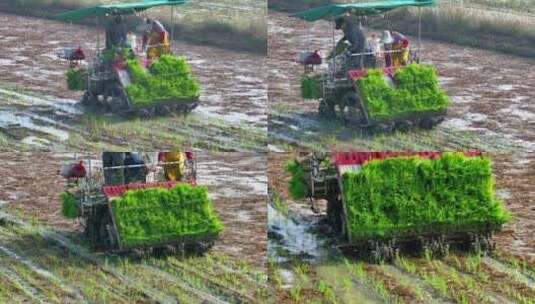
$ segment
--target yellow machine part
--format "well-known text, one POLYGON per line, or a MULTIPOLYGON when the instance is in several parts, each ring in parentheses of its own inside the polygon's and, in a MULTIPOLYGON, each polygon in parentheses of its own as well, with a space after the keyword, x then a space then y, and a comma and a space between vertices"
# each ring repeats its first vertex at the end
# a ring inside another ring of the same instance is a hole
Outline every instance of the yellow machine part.
POLYGON ((168 181, 180 181, 184 175, 185 167, 185 163, 186 157, 184 153, 180 152, 168 152, 165 158, 165 162, 173 162, 173 164, 164 165, 164 172, 165 176, 168 181))
POLYGON ((170 42, 169 35, 166 31, 164 34, 163 41, 161 38, 161 33, 154 32, 150 34, 148 42, 149 46, 147 50, 147 56, 149 59, 153 59, 161 57, 163 55, 171 53, 171 47, 170 42))
POLYGON ((400 43, 396 45, 394 45, 393 50, 396 51, 392 53, 392 65, 395 66, 404 66, 408 64, 409 60, 409 49, 407 48, 403 48, 400 43))

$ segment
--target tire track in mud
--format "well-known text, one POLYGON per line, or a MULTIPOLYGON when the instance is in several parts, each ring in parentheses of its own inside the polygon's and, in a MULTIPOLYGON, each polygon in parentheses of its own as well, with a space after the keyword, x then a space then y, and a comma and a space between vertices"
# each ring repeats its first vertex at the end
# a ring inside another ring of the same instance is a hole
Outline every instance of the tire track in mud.
MULTIPOLYGON (((294 256, 299 257, 303 251, 311 255, 312 259, 311 264, 316 270, 318 276, 326 282, 330 284, 337 281, 343 277, 349 277, 351 282, 351 287, 348 292, 352 295, 356 295, 364 303, 380 303, 384 302, 381 296, 354 274, 348 266, 343 264, 337 265, 330 265, 329 261, 337 260, 339 261, 343 259, 342 253, 336 249, 327 249, 328 244, 317 238, 313 233, 309 231, 313 226, 313 224, 307 224, 305 219, 301 219, 292 216, 292 212, 287 216, 282 215, 270 202, 269 207, 270 216, 269 221, 270 230, 280 234, 284 239, 276 241, 276 245, 288 250, 294 256), (286 225, 295 228, 302 226, 306 226, 297 229, 297 236, 310 241, 305 244, 301 244, 307 249, 300 250, 296 247, 287 247, 282 240, 295 234, 292 232, 285 233, 286 225), (273 225, 279 226, 277 230, 272 229, 273 225)), ((279 268, 289 271, 293 274, 292 270, 286 267, 287 261, 281 263, 277 263, 279 268)), ((270 260, 278 257, 272 255, 272 250, 270 250, 270 260)), ((270 239, 270 246, 272 246, 271 241, 270 239)))
POLYGON ((448 149, 452 150, 467 149, 477 149, 488 152, 497 151, 502 152, 525 148, 521 143, 517 142, 508 135, 490 134, 481 134, 476 137, 468 131, 455 130, 439 126, 431 132, 414 129, 407 132, 402 132, 379 134, 367 134, 357 129, 353 130, 343 124, 324 120, 318 116, 306 117, 305 113, 282 114, 272 112, 270 122, 270 143, 276 145, 269 150, 276 149, 279 142, 315 150, 320 149, 327 150, 336 147, 337 149, 358 147, 362 149, 379 149, 403 151, 408 150, 435 150, 448 149), (318 138, 323 139, 318 142, 318 138))
MULTIPOLYGON (((108 133, 99 131, 99 122, 94 122, 95 126, 91 125, 84 126, 79 123, 84 117, 84 109, 73 100, 61 99, 49 96, 36 97, 22 91, 3 88, 0 86, 0 118, 0 132, 7 134, 9 138, 20 141, 24 144, 41 148, 53 148, 68 147, 73 144, 68 141, 74 135, 89 138, 93 138, 92 132, 98 132, 98 141, 84 143, 88 146, 102 144, 121 146, 127 145, 134 146, 144 146, 141 142, 147 139, 134 137, 126 138, 119 138, 108 133)), ((263 134, 257 129, 241 129, 246 138, 237 138, 231 134, 236 131, 232 125, 201 113, 193 112, 181 122, 181 115, 171 115, 167 117, 156 117, 151 120, 150 134, 146 135, 141 134, 141 137, 156 137, 164 139, 167 135, 184 137, 193 147, 210 147, 220 150, 261 150, 260 145, 266 141, 263 134), (202 126, 207 128, 204 132, 202 126), (158 132, 162 132, 160 137, 158 132)), ((126 119, 104 115, 111 118, 106 124, 111 128, 120 128, 112 125, 124 124, 125 128, 136 126, 136 119, 126 119)))
MULTIPOLYGON (((63 236, 52 231, 48 231, 42 227, 31 226, 12 217, 0 212, 0 219, 7 223, 14 224, 29 232, 36 232, 45 239, 55 242, 60 246, 98 266, 103 271, 114 276, 124 283, 130 288, 136 290, 145 294, 148 298, 160 303, 178 303, 174 299, 154 289, 143 284, 138 278, 134 279, 127 276, 108 265, 103 263, 93 256, 82 247, 73 243, 63 236)), ((174 276, 165 270, 153 265, 140 264, 135 266, 152 273, 168 282, 177 286, 181 289, 199 299, 208 303, 223 304, 228 304, 230 299, 231 303, 238 302, 243 302, 258 303, 255 299, 231 288, 219 284, 195 271, 189 271, 198 279, 205 281, 207 286, 211 286, 220 291, 217 297, 193 286, 189 283, 178 276, 174 276), (220 299, 219 296, 222 296, 228 301, 220 299)), ((65 288, 54 275, 21 257, 17 256, 17 261, 21 262, 34 270, 35 272, 44 276, 70 293, 73 288, 65 288)), ((8 252, 7 249, 0 245, 0 252, 8 252)), ((9 251, 9 254, 15 257, 13 252, 9 251)))
POLYGON ((206 275, 189 267, 186 265, 177 261, 172 261, 164 267, 164 271, 168 269, 172 269, 179 272, 188 273, 204 281, 207 286, 209 285, 215 287, 212 289, 218 289, 222 291, 225 299, 233 300, 237 300, 239 302, 247 301, 251 303, 260 303, 249 295, 230 287, 226 286, 214 278, 209 277, 206 275))
POLYGON ((73 243, 65 237, 55 232, 47 230, 40 226, 33 226, 17 219, 10 215, 0 211, 0 223, 3 221, 17 226, 30 233, 35 233, 47 240, 50 240, 64 248, 99 267, 103 271, 115 277, 132 289, 136 290, 146 295, 150 299, 159 303, 176 303, 176 301, 159 291, 147 286, 137 283, 137 278, 131 278, 128 276, 123 274, 106 264, 101 262, 98 258, 89 253, 86 249, 73 243))
POLYGON ((448 299, 443 298, 435 292, 434 292, 433 288, 418 277, 411 274, 394 264, 390 265, 381 265, 381 269, 387 273, 393 276, 396 280, 409 282, 413 284, 418 287, 423 294, 423 296, 428 303, 441 304, 452 304, 453 302, 448 299))
MULTIPOLYGON (((37 235, 29 235, 32 239, 32 243, 42 242, 45 244, 35 244, 39 250, 39 253, 41 253, 47 258, 46 262, 50 263, 50 260, 54 261, 52 267, 59 265, 61 267, 63 262, 68 265, 70 257, 60 257, 61 253, 56 252, 59 250, 63 250, 65 248, 52 244, 46 243, 45 239, 39 239, 37 235), (62 261, 58 261, 58 259, 62 259, 62 261), (41 246, 47 246, 44 248, 41 246)), ((123 301, 118 303, 129 303, 131 301, 125 293, 125 291, 117 288, 117 282, 100 282, 100 284, 96 287, 108 293, 113 294, 114 299, 123 301), (105 287, 104 283, 110 284, 105 287)), ((12 231, 2 227, 2 223, 0 223, 0 235, 9 235, 10 238, 16 238, 20 237, 17 232, 12 231)), ((87 287, 83 281, 72 282, 78 286, 77 290, 79 291, 87 287)), ((17 245, 17 249, 19 252, 27 248, 27 245, 17 245)), ((28 252, 23 254, 18 253, 19 256, 28 256, 28 252)), ((77 264, 73 266, 71 264, 70 267, 80 267, 77 264)), ((65 274, 60 272, 60 276, 65 277, 65 274)), ((72 255, 77 259, 79 255, 72 255)), ((37 253, 33 255, 29 254, 33 257, 34 255, 38 257, 37 253)), ((72 252, 68 251, 65 253, 69 254, 72 252)), ((91 280, 88 281, 92 284, 91 280)))
MULTIPOLYGON (((231 275, 236 277, 243 281, 244 284, 251 284, 253 288, 260 289, 267 289, 270 287, 264 282, 267 282, 267 277, 265 273, 250 273, 236 268, 230 267, 220 263, 210 265, 214 267, 209 274, 217 276, 231 275)), ((206 271, 206 268, 201 269, 195 265, 189 265, 193 271, 206 271)))
POLYGON ((88 134, 77 127, 73 127, 70 123, 77 117, 81 117, 82 113, 72 100, 59 100, 53 101, 46 97, 37 97, 25 94, 21 92, 5 89, 0 87, 0 100, 2 100, 0 107, 0 130, 20 140, 24 143, 30 144, 50 146, 69 139, 69 133, 76 132, 86 135, 88 134))
POLYGON ((25 258, 18 255, 14 252, 4 247, 0 244, 0 252, 3 252, 5 256, 7 256, 15 262, 19 262, 27 267, 32 271, 42 277, 49 281, 58 287, 64 292, 69 295, 73 296, 80 303, 88 303, 82 295, 79 289, 68 285, 60 279, 53 274, 37 265, 33 262, 25 258))
POLYGON ((535 290, 535 279, 529 275, 524 273, 519 269, 511 267, 494 258, 493 258, 487 256, 483 258, 483 262, 496 271, 504 273, 511 276, 515 280, 520 283, 525 285, 534 290, 535 290))
POLYGON ((4 274, 15 281, 24 293, 41 302, 48 303, 47 296, 42 292, 45 290, 45 286, 37 285, 34 283, 29 282, 16 273, 21 271, 14 266, 19 266, 36 274, 59 289, 54 291, 63 293, 65 295, 70 296, 74 295, 80 302, 87 303, 80 293, 79 289, 74 288, 65 285, 65 283, 53 274, 44 269, 29 259, 20 255, 11 249, 8 249, 7 241, 17 237, 16 233, 3 227, 3 223, 0 222, 0 256, 4 256, 3 262, 11 261, 10 265, 5 268, 0 267, 0 270, 5 269, 6 273, 4 274))
POLYGON ((15 288, 19 289, 23 294, 27 296, 31 299, 38 303, 44 304, 49 303, 44 295, 30 284, 24 280, 13 271, 7 268, 0 268, 0 276, 4 277, 14 284, 15 288))
POLYGON ((477 269, 471 270, 467 269, 466 257, 460 256, 457 260, 445 259, 444 264, 456 270, 464 275, 472 277, 476 281, 487 291, 496 297, 501 300, 506 300, 510 303, 521 302, 526 299, 535 298, 535 286, 531 280, 513 268, 505 265, 493 258, 488 256, 483 256, 479 262, 477 269), (519 299, 519 294, 522 298, 519 299))
MULTIPOLYGON (((487 282, 483 282, 476 276, 467 272, 463 269, 457 267, 447 260, 436 260, 428 261, 423 259, 418 262, 420 263, 418 267, 422 265, 431 268, 424 271, 429 274, 429 270, 431 275, 440 277, 446 280, 448 283, 453 282, 456 284, 457 294, 460 298, 456 300, 464 299, 470 301, 483 301, 483 303, 502 304, 500 303, 512 304, 516 302, 510 299, 505 295, 496 293, 496 291, 491 289, 486 286, 487 282)), ((449 283, 448 288, 453 288, 449 283)))
POLYGON ((160 277, 173 284, 177 285, 182 289, 200 299, 209 303, 220 304, 229 304, 229 303, 203 291, 195 288, 190 285, 185 281, 180 279, 178 276, 174 276, 163 270, 149 265, 137 265, 141 268, 151 272, 160 277))
POLYGON ((513 269, 505 270, 506 272, 499 271, 495 272, 492 266, 488 266, 494 260, 487 256, 483 257, 477 270, 471 271, 466 268, 466 263, 465 256, 459 256, 454 258, 457 260, 452 260, 450 256, 442 262, 444 266, 459 273, 464 277, 468 277, 474 280, 479 287, 491 295, 493 300, 498 301, 495 303, 516 303, 520 300, 513 297, 516 295, 511 295, 510 291, 515 290, 522 290, 522 283, 515 278, 507 275, 507 273, 513 269), (502 280, 507 277, 511 280, 502 280), (462 262, 462 265, 457 264, 462 262))

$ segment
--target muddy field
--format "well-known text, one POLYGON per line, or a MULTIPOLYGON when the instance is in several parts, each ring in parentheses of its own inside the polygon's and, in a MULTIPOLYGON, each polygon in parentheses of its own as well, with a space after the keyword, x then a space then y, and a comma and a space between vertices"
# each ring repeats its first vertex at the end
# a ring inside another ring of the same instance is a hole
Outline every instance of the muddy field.
MULTIPOLYGON (((82 94, 68 91, 64 75, 68 68, 68 63, 57 58, 57 54, 62 48, 81 46, 91 55, 96 49, 97 31, 94 27, 70 25, 49 20, 0 13, 0 23, 5 24, 0 31, 0 142, 2 150, 21 149, 87 149, 137 147, 160 149, 167 147, 188 146, 213 150, 254 151, 264 151, 267 141, 266 86, 263 56, 244 52, 234 52, 227 50, 175 41, 173 48, 175 53, 186 57, 195 76, 199 79, 202 89, 200 106, 187 117, 177 115, 169 117, 146 119, 125 119, 112 115, 84 114, 84 109, 76 105, 82 94)), ((103 31, 100 35, 103 42, 103 31)))
POLYGON ((271 10, 269 16, 269 41, 268 64, 270 71, 268 78, 269 86, 269 131, 271 150, 283 150, 287 144, 314 149, 345 149, 349 148, 379 150, 480 149, 488 151, 512 151, 535 152, 535 105, 532 101, 535 97, 535 61, 479 49, 426 40, 422 42, 422 62, 436 66, 442 86, 451 98, 452 103, 446 120, 432 131, 419 130, 376 135, 363 134, 359 129, 344 126, 336 121, 324 121, 317 116, 318 101, 304 101, 300 96, 300 77, 303 70, 295 61, 299 53, 307 49, 307 32, 310 28, 310 50, 319 50, 326 57, 332 45, 332 27, 326 22, 308 23, 271 10))
POLYGON ((81 240, 82 227, 76 222, 62 218, 58 196, 65 186, 64 180, 56 174, 59 167, 74 160, 74 154, 30 153, 6 153, 1 155, 5 164, 0 173, 4 177, 0 185, 0 212, 3 218, 6 212, 14 216, 16 221, 21 221, 22 225, 11 225, 9 221, 0 220, 0 260, 14 264, 1 267, 0 280, 6 283, 7 290, 0 288, 0 301, 9 295, 17 299, 31 298, 36 302, 43 297, 52 302, 72 301, 93 302, 111 281, 123 282, 125 286, 110 285, 111 289, 101 295, 110 301, 127 302, 151 302, 164 298, 196 303, 206 300, 211 303, 234 303, 242 301, 260 301, 266 298, 265 274, 267 234, 266 230, 267 214, 266 198, 267 182, 264 173, 267 165, 264 157, 245 153, 198 153, 198 184, 207 186, 217 213, 225 226, 224 232, 205 257, 191 257, 182 259, 179 255, 135 259, 93 252, 81 240), (73 272, 87 271, 84 281, 72 280, 73 272), (65 259, 65 264, 60 265, 59 259, 65 259))
MULTIPOLYGON (((320 299, 331 303, 333 299, 347 303, 380 303, 385 301, 407 303, 474 303, 480 301, 484 303, 529 303, 535 294, 535 240, 533 233, 535 226, 534 192, 535 158, 519 159, 506 154, 492 155, 497 195, 512 213, 514 220, 492 239, 497 245, 497 250, 492 256, 480 257, 455 253, 442 260, 435 260, 424 258, 399 258, 391 265, 371 265, 343 255, 332 245, 332 240, 318 230, 323 215, 312 212, 308 201, 293 201, 288 197, 287 186, 289 178, 284 172, 284 163, 295 157, 296 153, 270 153, 268 159, 268 181, 272 198, 268 213, 269 231, 268 250, 270 281, 279 290, 278 295, 281 302, 298 303, 305 299, 320 299), (363 300, 359 302, 353 302, 355 296, 363 300), (278 206, 273 202, 280 196, 278 206)), ((318 208, 325 210, 325 205, 318 201, 318 208)))

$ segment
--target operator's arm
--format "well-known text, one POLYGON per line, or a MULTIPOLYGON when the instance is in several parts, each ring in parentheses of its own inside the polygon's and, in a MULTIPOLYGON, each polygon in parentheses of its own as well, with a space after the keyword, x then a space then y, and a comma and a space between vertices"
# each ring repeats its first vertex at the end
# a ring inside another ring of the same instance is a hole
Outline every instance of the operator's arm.
POLYGON ((337 43, 334 49, 335 50, 332 50, 327 58, 330 59, 339 55, 345 52, 349 46, 345 34, 337 43))

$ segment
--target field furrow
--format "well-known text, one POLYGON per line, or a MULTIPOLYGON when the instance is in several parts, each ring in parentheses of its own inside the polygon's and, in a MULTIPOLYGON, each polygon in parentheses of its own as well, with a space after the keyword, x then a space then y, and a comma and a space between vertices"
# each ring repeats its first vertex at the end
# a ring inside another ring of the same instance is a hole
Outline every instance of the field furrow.
POLYGON ((12 262, 19 263, 25 266, 32 274, 40 277, 45 280, 45 285, 52 285, 58 288, 58 289, 62 295, 62 298, 68 298, 79 303, 87 303, 87 302, 78 289, 73 287, 69 285, 64 281, 57 277, 52 273, 43 268, 27 258, 19 255, 15 252, 1 245, 0 246, 0 253, 2 253, 9 258, 12 262))
POLYGON ((45 295, 35 288, 29 283, 23 279, 16 273, 12 270, 4 266, 0 270, 0 283, 2 283, 0 287, 0 299, 6 302, 11 301, 15 301, 35 303, 49 303, 45 295))
POLYGON ((234 299, 240 302, 249 302, 254 303, 258 301, 254 299, 254 294, 249 294, 250 292, 254 292, 254 289, 244 289, 236 290, 231 286, 240 286, 236 284, 232 285, 228 284, 228 281, 222 280, 216 276, 212 276, 202 271, 198 271, 179 261, 175 260, 170 260, 168 264, 161 267, 164 270, 169 270, 175 273, 181 273, 190 276, 196 277, 202 280, 204 285, 208 287, 212 290, 219 290, 223 297, 230 299, 234 299))
POLYGON ((502 295, 511 302, 518 303, 532 303, 531 299, 535 298, 535 290, 524 282, 518 280, 519 277, 513 275, 514 270, 504 266, 501 270, 496 269, 496 262, 487 257, 483 258, 478 255, 465 257, 463 256, 453 256, 447 257, 444 261, 445 264, 470 277, 477 281, 481 287, 491 294, 497 294, 502 295))

